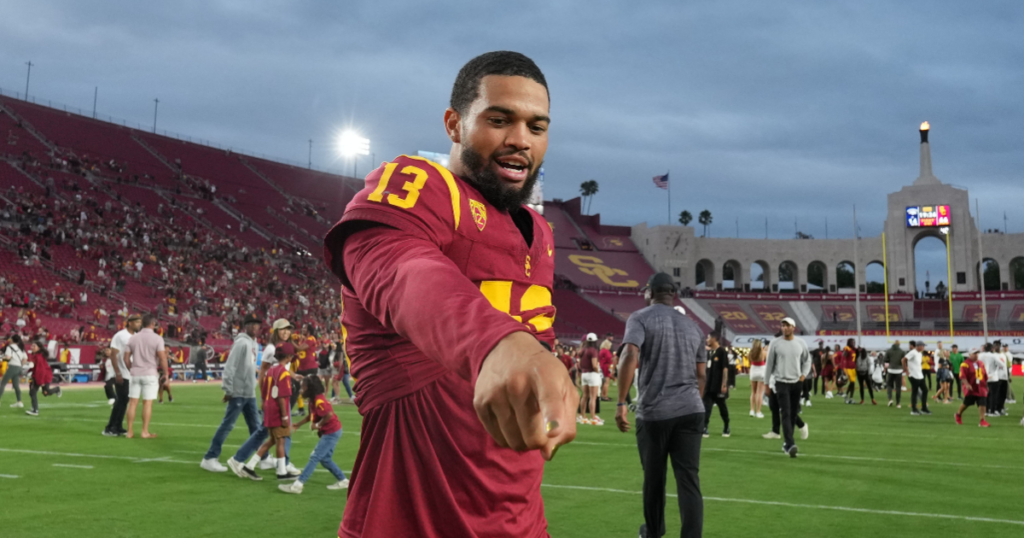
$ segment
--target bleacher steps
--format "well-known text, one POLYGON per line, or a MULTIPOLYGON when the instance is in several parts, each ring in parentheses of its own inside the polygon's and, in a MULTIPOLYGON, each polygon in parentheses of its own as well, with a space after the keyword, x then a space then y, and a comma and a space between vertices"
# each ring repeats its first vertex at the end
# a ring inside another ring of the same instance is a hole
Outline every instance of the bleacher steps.
POLYGON ((800 327, 806 334, 816 334, 819 324, 819 319, 814 314, 808 305, 806 301, 790 301, 789 305, 796 317, 800 327))

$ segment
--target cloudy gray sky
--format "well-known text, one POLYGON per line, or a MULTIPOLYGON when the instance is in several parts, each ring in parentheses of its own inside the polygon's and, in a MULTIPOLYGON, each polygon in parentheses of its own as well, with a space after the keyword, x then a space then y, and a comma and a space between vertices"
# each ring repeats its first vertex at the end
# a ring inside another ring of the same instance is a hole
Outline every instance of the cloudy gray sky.
POLYGON ((546 161, 545 197, 573 198, 583 180, 596 179, 601 188, 592 205, 608 224, 665 223, 665 192, 653 187, 651 177, 671 169, 673 213, 710 209, 714 216, 712 236, 735 236, 737 217, 741 237, 763 237, 766 216, 771 237, 793 237, 795 216, 800 231, 824 238, 827 217, 830 237, 851 237, 851 208, 856 203, 866 237, 881 233, 886 195, 917 177, 917 124, 930 120, 935 174, 945 182, 968 188, 982 202, 982 227, 1002 227, 1005 211, 1010 232, 1024 232, 1024 149, 1020 132, 1024 78, 1024 3, 1014 0, 982 2, 938 1, 779 2, 743 1, 653 2, 372 2, 239 0, 154 2, 115 0, 0 0, 0 86, 6 92, 24 92, 27 60, 32 60, 31 95, 91 112, 94 87, 99 87, 99 114, 151 126, 154 98, 160 98, 159 128, 251 152, 305 163, 309 138, 314 140, 313 162, 321 168, 341 168, 328 143, 345 126, 355 127, 371 139, 377 160, 416 150, 448 151, 441 120, 456 71, 473 55, 493 49, 514 49, 533 57, 548 76, 552 98, 551 142, 546 161))

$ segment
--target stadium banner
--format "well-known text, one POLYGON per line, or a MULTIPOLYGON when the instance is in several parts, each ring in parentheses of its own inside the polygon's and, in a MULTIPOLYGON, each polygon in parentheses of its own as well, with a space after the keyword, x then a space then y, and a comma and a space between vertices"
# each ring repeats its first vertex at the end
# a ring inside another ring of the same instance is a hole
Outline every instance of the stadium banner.
POLYGON ((764 330, 758 323, 750 318, 740 305, 729 303, 708 303, 722 319, 727 327, 735 333, 759 333, 764 330))
POLYGON ((1020 322, 1024 321, 1024 304, 1017 304, 1014 308, 1010 316, 1009 321, 1014 322, 1020 322))
MULTIPOLYGON (((699 299, 765 300, 792 301, 833 301, 837 302, 852 301, 856 300, 856 294, 852 293, 835 294, 815 293, 775 293, 698 291, 692 291, 692 297, 699 299)), ((870 302, 881 302, 885 300, 885 294, 865 294, 860 294, 860 300, 870 302)), ((914 301, 913 294, 889 294, 888 301, 914 301)), ((995 292, 986 293, 986 298, 994 298, 995 292)))
MULTIPOLYGON (((1005 300, 1024 299, 1024 290, 1018 290, 1016 291, 986 291, 985 296, 987 300, 1005 300)), ((963 300, 981 300, 981 292, 953 292, 952 297, 954 301, 963 300)))
MULTIPOLYGON (((940 331, 919 331, 915 333, 910 331, 900 331, 908 334, 898 336, 894 335, 888 338, 884 335, 884 331, 879 334, 872 334, 880 331, 865 331, 861 339, 861 346, 870 351, 883 351, 891 347, 896 339, 900 340, 902 349, 907 350, 909 340, 923 339, 926 343, 927 349, 934 350, 937 342, 942 341, 947 350, 950 344, 948 332, 943 335, 940 331), (934 332, 938 334, 922 334, 926 332, 934 332)), ((844 346, 849 338, 856 338, 856 334, 844 333, 840 334, 840 331, 831 331, 836 334, 794 335, 804 340, 810 349, 816 349, 819 341, 829 347, 837 345, 844 346)), ((1024 335, 1017 331, 1014 335, 997 335, 990 331, 990 336, 989 340, 1001 338, 1003 342, 1008 344, 1013 354, 1024 353, 1024 335)), ((963 350, 982 346, 985 342, 984 336, 978 330, 978 334, 964 335, 958 334, 953 341, 963 350)), ((774 335, 766 334, 755 335, 751 334, 735 335, 730 342, 732 346, 740 348, 748 348, 754 340, 765 340, 770 341, 774 339, 774 335)))

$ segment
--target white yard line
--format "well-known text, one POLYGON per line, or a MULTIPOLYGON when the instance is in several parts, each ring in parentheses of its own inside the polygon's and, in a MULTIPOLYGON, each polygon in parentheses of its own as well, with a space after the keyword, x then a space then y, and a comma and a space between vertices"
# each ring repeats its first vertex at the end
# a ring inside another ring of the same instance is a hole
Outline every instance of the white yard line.
MULTIPOLYGON (((81 422, 108 423, 107 419, 89 419, 58 417, 32 417, 13 415, 0 415, 0 419, 6 418, 21 419, 29 420, 34 422, 43 420, 54 421, 81 422)), ((169 423, 150 422, 151 426, 189 427, 196 428, 208 428, 212 431, 216 431, 221 423, 199 424, 169 423)), ((351 432, 345 431, 342 436, 360 436, 360 432, 351 432)), ((244 419, 236 423, 236 427, 245 427, 244 419)), ((292 444, 300 443, 301 441, 293 439, 292 444)), ((223 446, 232 446, 226 444, 223 446)))
MULTIPOLYGON (((997 465, 988 465, 965 462, 955 462, 920 460, 913 460, 852 456, 811 453, 801 453, 799 458, 819 458, 860 461, 924 465, 930 466, 939 465, 958 467, 982 468, 1019 471, 1024 469, 1019 466, 997 465)), ((784 452, 778 451, 764 451, 710 447, 704 446, 700 450, 710 452, 721 452, 751 454, 761 454, 771 456, 788 457, 784 452)), ((574 441, 570 445, 614 446, 624 448, 636 448, 635 444, 574 441)))
MULTIPOLYGON (((880 515, 888 515, 943 519, 991 523, 998 523, 1014 525, 1024 525, 1024 521, 934 513, 925 513, 869 509, 841 506, 819 505, 756 500, 714 497, 704 497, 704 501, 739 503, 777 506, 791 508, 844 511, 880 515)), ((625 494, 634 495, 642 495, 642 491, 634 491, 606 488, 545 484, 541 487, 625 494)), ((667 494, 667 497, 678 497, 674 494, 667 494)))
MULTIPOLYGON (((66 453, 49 451, 41 451, 22 449, 14 449, 0 448, 0 452, 48 456, 76 457, 121 460, 126 460, 132 463, 165 463, 188 464, 196 464, 196 461, 189 461, 173 460, 170 456, 159 458, 139 458, 128 456, 123 456, 96 454, 66 453)), ((85 468, 92 469, 92 466, 82 466, 66 464, 53 464, 53 466, 62 467, 85 468)), ((179 451, 172 451, 177 453, 200 454, 205 454, 205 452, 179 451)), ((314 472, 330 472, 325 469, 318 467, 314 472)), ((0 477, 7 478, 18 478, 17 476, 11 475, 0 475, 0 477)), ((343 470, 346 475, 352 472, 349 470, 343 470)))
POLYGON ((90 465, 81 465, 65 464, 55 463, 51 465, 54 467, 70 468, 85 469, 93 469, 94 467, 90 465))
POLYGON ((0 474, 0 478, 11 479, 16 479, 20 477, 16 475, 3 474, 0 474))

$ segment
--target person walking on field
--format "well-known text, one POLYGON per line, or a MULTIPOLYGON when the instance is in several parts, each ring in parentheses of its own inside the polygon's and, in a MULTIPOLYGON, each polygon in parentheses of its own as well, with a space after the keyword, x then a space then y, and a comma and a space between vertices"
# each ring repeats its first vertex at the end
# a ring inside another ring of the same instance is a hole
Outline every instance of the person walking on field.
POLYGON ((748 355, 750 363, 750 371, 749 373, 751 385, 750 410, 750 416, 758 418, 764 418, 762 411, 763 399, 765 388, 765 362, 767 355, 767 351, 762 345, 761 340, 754 340, 748 355))
POLYGON ((153 402, 157 398, 158 384, 158 367, 165 377, 169 377, 166 349, 163 338, 155 333, 156 317, 150 313, 141 317, 142 329, 130 338, 125 353, 124 363, 131 373, 131 380, 129 384, 129 401, 127 411, 127 438, 134 438, 133 426, 136 410, 140 397, 143 401, 143 426, 141 437, 145 439, 158 437, 149 431, 153 402))
POLYGON ((903 359, 904 353, 900 346, 900 341, 896 340, 890 348, 886 351, 884 360, 887 369, 886 382, 886 391, 888 399, 888 407, 894 406, 893 392, 895 392, 895 405, 897 409, 901 408, 901 403, 903 367, 903 359))
POLYGON ((703 502, 699 480, 699 468, 701 437, 705 415, 701 396, 704 392, 706 376, 705 365, 707 355, 703 335, 696 323, 673 308, 676 290, 673 278, 663 272, 651 276, 644 290, 645 299, 649 306, 631 314, 627 321, 622 355, 619 366, 619 385, 616 423, 620 431, 629 432, 627 399, 639 364, 638 393, 636 408, 636 430, 637 444, 644 473, 643 496, 644 524, 640 526, 639 537, 644 538, 662 537, 666 532, 664 519, 667 461, 670 457, 676 483, 682 529, 679 536, 687 538, 701 537, 703 527, 703 502))
POLYGON ((855 387, 858 379, 856 367, 857 353, 855 339, 850 338, 841 353, 840 365, 846 375, 848 382, 844 396, 844 400, 846 404, 854 404, 855 387))
POLYGON ((802 390, 802 383, 811 370, 811 361, 808 349, 803 340, 794 337, 795 321, 787 317, 781 322, 783 337, 775 338, 769 345, 769 352, 766 363, 766 376, 775 376, 775 386, 773 390, 778 395, 784 442, 782 450, 793 458, 797 457, 798 449, 793 437, 794 426, 799 410, 799 401, 802 390))
POLYGON ((870 373, 871 369, 871 361, 866 350, 862 348, 856 348, 856 358, 855 362, 856 368, 856 377, 858 381, 860 394, 860 406, 865 403, 864 393, 865 385, 867 386, 869 397, 872 405, 878 405, 874 397, 872 383, 872 378, 870 373))
MULTIPOLYGON (((959 351, 958 345, 953 344, 949 353, 949 358, 950 368, 957 391, 957 399, 963 400, 963 393, 961 387, 960 368, 964 360, 964 356, 959 351)), ((939 344, 941 350, 941 341, 939 344)))
POLYGON ((14 334, 9 338, 6 350, 3 359, 7 364, 7 368, 0 383, 0 398, 1 400, 6 386, 8 382, 12 383, 15 395, 16 401, 11 407, 18 408, 24 408, 21 398, 20 380, 23 366, 28 360, 28 356, 26 352, 20 335, 14 334))
POLYGON ((987 372, 984 364, 979 358, 979 348, 972 348, 969 357, 962 363, 959 375, 964 391, 964 399, 955 416, 956 423, 962 426, 962 414, 969 406, 974 405, 978 406, 980 420, 979 427, 991 427, 986 418, 986 403, 988 392, 987 372))
POLYGON ((237 335, 231 348, 223 370, 222 378, 223 402, 227 404, 224 417, 213 438, 210 446, 201 463, 201 468, 211 472, 224 472, 229 469, 219 462, 219 458, 223 444, 232 430, 240 413, 244 417, 250 436, 259 429, 259 416, 255 393, 256 389, 256 364, 258 344, 255 339, 260 332, 261 320, 253 314, 248 314, 243 321, 243 331, 237 335))
POLYGON ((728 356, 725 348, 720 346, 720 334, 713 332, 707 336, 706 341, 708 356, 706 364, 707 379, 702 396, 702 400, 705 408, 705 417, 703 433, 703 438, 709 438, 708 428, 713 409, 717 405, 720 416, 724 424, 722 437, 730 437, 731 433, 729 426, 729 415, 726 400, 728 396, 728 371, 729 365, 728 356))
POLYGON ((124 360, 130 338, 141 330, 142 324, 142 316, 138 314, 132 314, 126 319, 125 327, 115 334, 111 341, 110 348, 114 351, 111 360, 115 376, 114 380, 115 402, 111 410, 107 426, 101 434, 110 437, 114 437, 126 434, 123 423, 129 402, 129 395, 130 383, 132 376, 124 360))
POLYGON ((582 418, 579 423, 599 426, 604 425, 604 421, 597 415, 596 408, 601 382, 601 377, 599 359, 599 351, 597 347, 598 336, 594 333, 589 333, 582 344, 578 354, 582 376, 583 396, 581 400, 582 410, 582 418), (589 411, 590 418, 585 417, 589 411))
POLYGON ((904 371, 910 380, 911 386, 911 400, 912 408, 911 415, 916 416, 923 414, 926 415, 932 415, 928 408, 928 389, 925 383, 922 367, 923 354, 925 347, 925 342, 921 341, 917 341, 914 349, 912 349, 902 358, 902 363, 904 371), (921 409, 919 412, 917 407, 918 397, 921 401, 921 409))
POLYGON ((57 395, 58 398, 62 397, 62 389, 58 386, 50 388, 50 384, 53 380, 52 370, 47 361, 48 353, 45 346, 42 342, 32 341, 30 348, 29 360, 25 371, 31 371, 30 390, 31 410, 25 412, 31 416, 38 416, 39 410, 37 393, 41 391, 46 396, 57 395))

